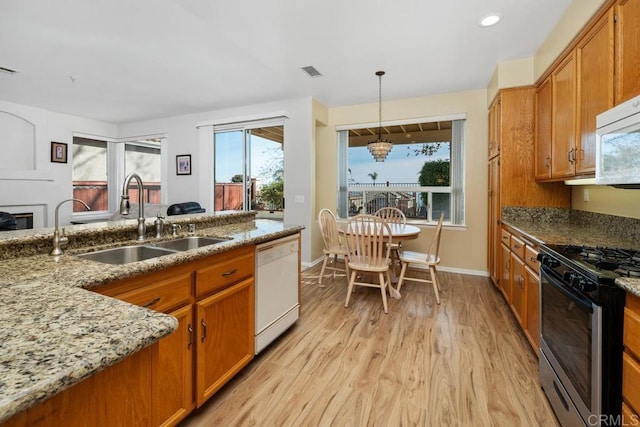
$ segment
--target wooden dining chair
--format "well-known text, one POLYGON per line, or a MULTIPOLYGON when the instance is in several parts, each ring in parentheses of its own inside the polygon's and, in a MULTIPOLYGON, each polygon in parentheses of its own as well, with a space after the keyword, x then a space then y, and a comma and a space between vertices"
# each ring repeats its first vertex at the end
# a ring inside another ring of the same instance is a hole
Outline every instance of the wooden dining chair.
POLYGON ((408 251, 403 251, 400 256, 400 260, 402 267, 396 290, 399 292, 404 281, 413 281, 427 283, 432 283, 435 294, 437 304, 441 304, 439 296, 440 286, 437 277, 437 273, 436 266, 440 263, 439 252, 440 241, 442 225, 444 218, 444 211, 440 216, 435 232, 428 249, 427 253, 408 251), (424 266, 428 267, 429 279, 425 279, 414 277, 406 277, 407 267, 410 265, 424 266))
POLYGON ((320 210, 318 217, 318 223, 321 233, 324 245, 323 250, 324 258, 319 278, 317 283, 322 287, 322 280, 324 275, 325 269, 333 270, 335 278, 335 271, 344 271, 347 278, 349 277, 348 256, 348 249, 345 241, 339 234, 336 218, 331 210, 325 208, 320 210), (337 257, 340 255, 344 257, 345 268, 336 267, 337 263, 337 257), (331 262, 332 266, 328 265, 331 262), (334 259, 331 261, 331 257, 334 259))
MULTIPOLYGON (((394 207, 383 207, 376 211, 374 215, 379 217, 390 223, 405 225, 406 223, 406 217, 403 212, 399 209, 394 207)), ((400 252, 402 245, 402 241, 393 242, 390 244, 392 265, 396 261, 400 262, 400 252)))
POLYGON ((380 288, 382 297, 384 312, 388 314, 387 290, 390 289, 389 260, 391 237, 391 231, 388 224, 380 217, 362 214, 351 218, 348 222, 346 232, 347 244, 349 252, 348 257, 348 266, 350 270, 350 277, 345 304, 347 308, 355 285, 380 288), (377 274, 378 283, 365 282, 361 280, 371 275, 362 273, 370 273, 377 274))

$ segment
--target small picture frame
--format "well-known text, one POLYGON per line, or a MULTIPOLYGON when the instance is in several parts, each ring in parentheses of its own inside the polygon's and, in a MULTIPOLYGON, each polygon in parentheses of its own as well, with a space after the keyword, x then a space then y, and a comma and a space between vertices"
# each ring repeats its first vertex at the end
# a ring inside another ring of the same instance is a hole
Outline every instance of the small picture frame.
POLYGON ((187 154, 183 155, 176 155, 176 171, 177 175, 191 175, 191 154, 187 154))
POLYGON ((67 143, 53 142, 52 140, 51 145, 51 162, 60 163, 67 163, 67 143))

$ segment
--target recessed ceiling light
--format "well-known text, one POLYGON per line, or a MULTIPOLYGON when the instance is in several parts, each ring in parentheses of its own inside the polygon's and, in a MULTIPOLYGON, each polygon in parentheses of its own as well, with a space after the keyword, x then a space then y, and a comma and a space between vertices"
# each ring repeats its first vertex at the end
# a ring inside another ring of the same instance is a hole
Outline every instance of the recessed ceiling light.
POLYGON ((502 18, 501 14, 493 13, 491 14, 486 15, 479 21, 479 25, 483 27, 489 27, 495 25, 500 22, 502 18))

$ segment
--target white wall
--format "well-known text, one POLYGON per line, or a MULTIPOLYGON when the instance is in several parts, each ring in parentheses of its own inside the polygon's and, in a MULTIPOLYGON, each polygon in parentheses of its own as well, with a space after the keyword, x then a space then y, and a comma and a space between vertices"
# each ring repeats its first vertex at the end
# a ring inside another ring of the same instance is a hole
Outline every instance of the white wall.
MULTIPOLYGON (((119 127, 119 138, 134 138, 142 135, 163 134, 167 136, 169 171, 167 178, 168 204, 187 201, 199 201, 201 191, 208 191, 201 187, 199 177, 208 172, 199 170, 199 155, 209 155, 200 153, 200 136, 196 125, 201 122, 230 120, 252 116, 268 116, 274 113, 285 112, 288 118, 285 122, 284 131, 285 183, 285 223, 303 225, 307 228, 302 232, 302 260, 307 263, 311 258, 311 234, 310 230, 312 223, 313 189, 315 174, 314 162, 315 144, 313 140, 312 98, 299 98, 254 105, 202 112, 191 114, 124 124, 119 127), (192 175, 175 175, 175 155, 192 154, 192 175)), ((213 181, 209 190, 213 192, 213 181)))
MULTIPOLYGON (((109 123, 53 112, 34 107, 2 101, 0 101, 0 110, 23 118, 34 124, 36 133, 35 156, 35 169, 30 170, 8 169, 0 169, 0 206, 10 206, 43 205, 45 216, 40 224, 36 223, 35 226, 53 226, 55 206, 61 201, 72 197, 72 172, 71 145, 74 132, 112 138, 117 137, 117 126, 109 123), (50 141, 60 142, 68 144, 67 163, 51 163, 50 158, 50 141)), ((72 211, 72 205, 68 203, 60 207, 60 221, 62 225, 69 223, 72 211)))

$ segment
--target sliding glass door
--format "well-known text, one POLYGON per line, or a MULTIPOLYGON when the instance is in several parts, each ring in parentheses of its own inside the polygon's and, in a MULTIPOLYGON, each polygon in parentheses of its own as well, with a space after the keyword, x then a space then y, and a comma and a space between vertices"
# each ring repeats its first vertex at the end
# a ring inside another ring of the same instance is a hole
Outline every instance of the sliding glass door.
POLYGON ((214 153, 215 199, 214 206, 216 211, 229 210, 258 210, 258 217, 282 218, 284 206, 283 190, 284 184, 283 126, 276 126, 245 128, 237 130, 223 130, 214 132, 214 153))

